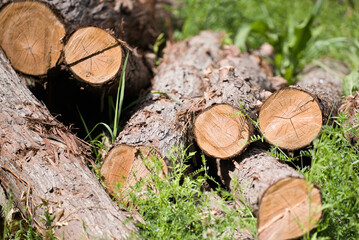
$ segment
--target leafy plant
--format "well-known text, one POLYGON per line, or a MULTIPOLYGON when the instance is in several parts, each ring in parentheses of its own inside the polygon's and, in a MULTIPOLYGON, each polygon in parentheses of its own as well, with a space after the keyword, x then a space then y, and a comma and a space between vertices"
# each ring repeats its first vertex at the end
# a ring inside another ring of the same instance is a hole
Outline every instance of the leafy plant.
POLYGON ((303 56, 303 53, 308 47, 309 42, 313 39, 313 24, 321 9, 325 0, 318 0, 316 3, 309 16, 300 24, 296 24, 291 14, 288 14, 287 24, 288 24, 286 28, 276 28, 264 4, 261 5, 263 10, 267 15, 266 21, 264 20, 258 20, 250 24, 245 24, 240 27, 235 37, 234 43, 242 50, 246 50, 246 42, 248 37, 251 33, 255 33, 259 34, 265 38, 267 42, 274 46, 275 50, 275 55, 274 64, 276 68, 276 73, 282 75, 291 85, 294 81, 293 78, 298 72, 299 63, 303 56))

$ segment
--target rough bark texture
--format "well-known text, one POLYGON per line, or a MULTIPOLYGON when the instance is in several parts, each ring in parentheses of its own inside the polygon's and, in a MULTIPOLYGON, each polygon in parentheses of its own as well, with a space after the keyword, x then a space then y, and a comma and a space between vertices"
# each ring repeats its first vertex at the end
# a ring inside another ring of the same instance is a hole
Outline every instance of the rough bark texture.
POLYGON ((352 144, 356 144, 358 141, 358 131, 358 124, 357 115, 359 112, 359 91, 358 91, 354 94, 346 97, 346 98, 340 107, 338 111, 341 112, 345 113, 347 115, 348 119, 349 120, 345 121, 346 126, 350 126, 355 128, 345 133, 346 137, 352 144))
MULTIPOLYGON (((108 0, 82 0, 78 1, 72 0, 43 0, 52 5, 62 14, 67 24, 68 31, 71 32, 79 27, 92 26, 96 26, 105 29, 112 29, 117 37, 125 41, 131 45, 147 49, 155 42, 158 32, 155 25, 154 12, 154 1, 148 0, 128 0, 130 1, 121 0, 116 2, 108 0)), ((11 1, 5 0, 2 2, 3 4, 11 1)))
POLYGON ((1 152, 0 181, 7 194, 12 194, 16 206, 25 215, 30 214, 33 224, 39 232, 45 235, 48 228, 41 220, 41 216, 45 215, 44 210, 48 209, 49 213, 55 214, 55 218, 52 224, 55 235, 60 238, 70 239, 93 238, 125 238, 130 236, 136 229, 132 221, 128 221, 130 215, 120 210, 115 206, 94 175, 87 167, 84 153, 86 149, 83 144, 62 125, 55 120, 49 113, 46 108, 41 105, 23 85, 2 54, 0 58, 0 140, 1 152))
POLYGON ((117 144, 147 145, 155 147, 164 157, 172 146, 177 146, 188 143, 187 139, 187 132, 182 128, 186 123, 186 121, 178 122, 178 116, 181 111, 190 105, 190 99, 201 95, 206 87, 206 83, 202 80, 206 69, 215 65, 220 57, 220 43, 222 34, 211 32, 202 32, 199 36, 193 37, 184 42, 170 46, 163 61, 159 67, 158 73, 154 79, 153 92, 169 92, 169 95, 177 99, 177 102, 167 98, 161 97, 151 97, 140 106, 136 113, 131 118, 117 139, 117 144))
POLYGON ((191 38, 185 41, 174 44, 168 43, 164 52, 164 56, 153 81, 153 91, 157 91, 164 92, 178 96, 190 97, 203 96, 203 92, 208 88, 208 84, 204 78, 207 70, 208 72, 220 58, 220 54, 221 40, 224 35, 221 33, 217 33, 209 31, 202 31, 199 36, 191 38))
POLYGON ((322 63, 324 67, 309 65, 306 67, 304 71, 301 75, 300 79, 297 83, 298 88, 305 90, 312 95, 317 98, 319 104, 321 108, 323 115, 323 123, 326 123, 330 115, 335 116, 341 103, 342 83, 342 79, 348 72, 348 68, 341 63, 335 60, 331 59, 323 59, 322 63))
MULTIPOLYGON (((167 92, 172 97, 161 95, 151 95, 140 104, 136 111, 129 120, 123 130, 119 135, 112 149, 109 154, 124 145, 129 145, 133 147, 151 147, 155 149, 164 157, 167 155, 173 146, 188 146, 190 139, 187 129, 187 117, 179 117, 180 113, 182 112, 193 103, 193 98, 201 94, 205 89, 205 83, 202 78, 206 69, 216 64, 220 56, 220 46, 222 34, 207 31, 189 39, 184 42, 169 46, 164 57, 164 60, 159 67, 158 73, 154 80, 153 92, 167 92), (199 58, 202 62, 197 61, 199 58), (204 50, 200 49, 204 46, 204 50)), ((102 169, 103 174, 105 181, 118 182, 123 181, 119 175, 117 180, 113 178, 119 173, 106 170, 108 164, 122 166, 126 161, 134 163, 133 159, 118 158, 116 162, 106 157, 102 169)), ((172 162, 165 158, 165 164, 172 167, 172 162)), ((114 183, 109 187, 109 192, 113 192, 114 183)))
POLYGON ((218 170, 222 181, 235 193, 236 197, 251 207, 258 218, 258 233, 259 239, 289 239, 299 237, 306 232, 311 230, 315 225, 316 221, 321 217, 321 203, 320 190, 315 186, 310 188, 303 179, 303 176, 287 165, 256 146, 253 146, 233 162, 227 161, 220 161, 218 170), (286 190, 286 184, 296 182, 290 188, 286 190), (277 190, 271 190, 274 185, 277 190), (275 199, 273 203, 271 199, 275 199), (296 188, 297 185, 301 187, 296 188))
POLYGON ((303 177, 297 172, 286 164, 279 161, 275 157, 271 156, 264 150, 260 148, 251 146, 251 147, 234 161, 219 161, 218 174, 220 176, 221 180, 229 189, 236 190, 240 189, 240 191, 235 191, 236 195, 252 208, 253 211, 256 215, 258 212, 261 198, 267 188, 279 180, 286 177, 303 177))

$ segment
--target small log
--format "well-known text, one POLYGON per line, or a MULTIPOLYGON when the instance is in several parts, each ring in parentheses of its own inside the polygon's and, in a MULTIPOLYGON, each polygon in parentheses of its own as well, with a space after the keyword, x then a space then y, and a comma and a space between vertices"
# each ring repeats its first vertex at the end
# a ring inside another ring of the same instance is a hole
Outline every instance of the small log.
POLYGON ((78 30, 71 34, 64 47, 64 60, 77 79, 94 87, 100 87, 102 91, 106 91, 105 88, 108 88, 107 92, 116 92, 118 85, 120 76, 127 53, 129 54, 126 70, 126 94, 132 98, 137 95, 141 90, 149 86, 151 75, 151 71, 145 64, 142 58, 138 56, 132 51, 110 34, 102 29, 94 27, 85 27, 78 30))
POLYGON ((336 115, 341 101, 341 80, 340 76, 345 76, 342 72, 330 67, 334 63, 327 61, 325 69, 317 66, 310 66, 306 69, 297 85, 279 90, 267 99, 262 106, 259 115, 259 126, 266 140, 270 143, 284 149, 293 150, 299 149, 304 147, 311 143, 315 137, 319 134, 322 124, 327 124, 330 117, 336 115))
POLYGON ((252 208, 253 212, 257 215, 258 238, 268 240, 291 239, 300 237, 315 227, 322 214, 320 189, 316 186, 311 185, 306 182, 302 175, 286 164, 279 161, 275 157, 268 155, 267 152, 256 147, 252 147, 234 161, 219 161, 219 175, 224 184, 234 192, 238 200, 242 201, 252 208))
MULTIPOLYGON (((73 239, 88 238, 128 238, 136 234, 136 228, 133 220, 130 220, 131 215, 121 210, 115 206, 94 175, 87 166, 87 153, 88 149, 84 143, 71 134, 68 129, 54 119, 47 110, 30 92, 22 83, 4 56, 0 53, 0 144, 1 148, 0 155, 0 183, 7 195, 13 196, 13 203, 27 219, 31 218, 32 224, 44 238, 49 236, 50 227, 42 220, 46 210, 53 216, 52 227, 53 235, 57 238, 73 239)), ((132 217, 138 217, 135 213, 132 217)))
POLYGON ((195 120, 194 125, 194 133, 198 146, 203 150, 206 155, 217 158, 224 159, 231 158, 241 153, 249 143, 250 136, 252 133, 252 126, 245 116, 237 109, 227 104, 219 104, 208 108, 202 112, 195 120))
POLYGON ((25 74, 36 76, 45 75, 48 71, 56 65, 59 60, 63 45, 62 41, 66 33, 65 26, 62 19, 53 10, 48 4, 32 1, 21 1, 19 2, 13 2, 3 6, 0 11, 0 45, 3 50, 11 62, 12 66, 17 70, 25 74))
MULTIPOLYGON (((138 148, 145 147, 149 147, 154 149, 163 157, 167 155, 173 146, 188 146, 190 142, 190 138, 187 128, 187 120, 179 118, 179 114, 192 104, 195 98, 202 93, 206 87, 206 83, 201 76, 204 76, 206 69, 216 64, 220 57, 220 53, 221 39, 223 34, 207 31, 180 43, 169 45, 165 53, 164 59, 158 69, 158 73, 154 79, 154 83, 153 92, 168 92, 172 99, 162 95, 158 96, 151 95, 144 101, 140 105, 117 138, 116 142, 107 156, 101 169, 101 172, 106 182, 123 182, 123 178, 114 179, 113 177, 119 174, 114 169, 119 169, 123 162, 134 162, 133 155, 129 154, 129 159, 121 158, 117 160, 112 160, 111 154, 120 150, 129 145, 134 149, 129 152, 136 152, 138 148)), ((107 185, 110 192, 114 192, 115 185, 107 185)), ((172 162, 165 158, 166 165, 171 166, 172 162)))

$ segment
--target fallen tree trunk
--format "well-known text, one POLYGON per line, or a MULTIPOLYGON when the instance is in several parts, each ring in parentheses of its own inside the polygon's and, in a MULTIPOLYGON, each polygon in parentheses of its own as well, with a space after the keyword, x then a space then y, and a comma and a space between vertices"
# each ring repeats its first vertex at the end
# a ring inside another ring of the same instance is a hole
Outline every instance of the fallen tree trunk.
MULTIPOLYGON (((124 147, 129 145, 136 149, 140 147, 150 147, 156 150, 164 157, 170 151, 173 146, 188 146, 190 139, 187 132, 186 119, 179 119, 179 113, 183 111, 194 101, 190 98, 194 98, 202 94, 205 89, 207 84, 202 77, 207 69, 215 65, 220 57, 220 49, 222 34, 208 31, 209 32, 202 32, 199 36, 193 37, 183 42, 169 46, 165 52, 164 58, 158 69, 158 73, 154 79, 153 92, 167 92, 171 97, 160 95, 159 97, 152 95, 146 100, 142 102, 117 138, 116 142, 104 161, 101 172, 105 180, 108 184, 109 191, 113 194, 116 182, 122 182, 125 180, 120 175, 130 176, 134 173, 113 172, 122 167, 113 167, 116 165, 120 166, 126 161, 131 164, 135 161, 130 153, 128 160, 113 153, 123 151, 124 147)), ((167 159, 165 159, 167 165, 171 166, 173 164, 167 159)))
POLYGON ((236 196, 237 200, 242 201, 252 208, 253 212, 257 215, 257 221, 258 235, 259 239, 273 240, 282 239, 291 239, 300 237, 315 227, 322 214, 320 189, 306 182, 302 175, 286 164, 271 156, 264 150, 254 146, 249 149, 234 161, 219 161, 218 173, 224 183, 236 196))
POLYGON ((56 237, 68 239, 81 238, 127 238, 135 234, 136 228, 128 213, 121 211, 115 206, 94 175, 88 168, 86 164, 86 148, 84 144, 52 117, 45 107, 43 107, 23 85, 3 55, 1 53, 0 58, 0 141, 1 150, 0 157, 0 183, 6 192, 7 196, 12 196, 14 205, 20 210, 25 217, 31 217, 33 226, 44 236, 49 236, 51 230, 56 237), (42 221, 42 216, 50 215, 54 217, 50 226, 42 221))
POLYGON ((330 67, 337 62, 326 61, 324 67, 312 66, 307 68, 297 85, 282 89, 276 92, 265 101, 261 108, 259 116, 260 128, 266 140, 270 143, 285 149, 292 150, 300 149, 310 144, 319 133, 321 129, 322 124, 327 124, 330 117, 336 115, 341 101, 341 79, 344 75, 342 70, 330 67))

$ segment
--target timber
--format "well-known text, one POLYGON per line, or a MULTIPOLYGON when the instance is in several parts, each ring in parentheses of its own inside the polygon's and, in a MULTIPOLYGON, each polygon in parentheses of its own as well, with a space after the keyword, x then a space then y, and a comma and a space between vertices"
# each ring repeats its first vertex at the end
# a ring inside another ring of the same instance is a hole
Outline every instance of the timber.
POLYGON ((267 99, 262 106, 259 115, 259 126, 266 140, 270 143, 284 149, 295 150, 302 148, 310 144, 319 133, 321 129, 322 124, 327 124, 331 116, 336 116, 341 100, 341 78, 346 74, 341 70, 331 67, 334 63, 326 59, 324 67, 309 65, 305 70, 297 84, 288 88, 280 89, 267 99))
POLYGON ((212 71, 208 77, 210 87, 205 97, 201 100, 202 104, 198 104, 204 109, 198 115, 193 125, 193 130, 197 144, 207 155, 216 158, 225 159, 229 159, 239 154, 245 150, 250 141, 250 138, 253 132, 253 127, 250 119, 256 120, 259 102, 256 97, 257 93, 254 86, 258 84, 264 87, 264 83, 259 83, 262 81, 267 81, 265 75, 256 63, 246 56, 242 58, 234 58, 230 55, 225 57, 219 62, 220 68, 212 71), (224 111, 216 111, 226 105, 232 106, 224 111), (215 121, 205 121, 209 118, 215 121), (233 124, 237 124, 235 128, 233 124))
POLYGON ((257 216, 257 226, 259 239, 271 239, 275 240, 282 239, 291 239, 300 237, 315 227, 322 214, 320 189, 316 185, 308 184, 301 174, 286 164, 271 156, 264 150, 256 146, 252 146, 243 154, 233 161, 219 161, 219 174, 224 184, 235 194, 237 199, 249 205, 257 216))
POLYGON ((37 76, 45 75, 47 71, 55 66, 59 60, 63 45, 62 41, 66 33, 65 26, 61 18, 58 17, 48 5, 40 2, 29 1, 23 2, 13 2, 6 5, 0 10, 0 45, 3 50, 11 62, 12 66, 17 70, 25 74, 37 76))
POLYGON ((204 110, 196 119, 194 123, 194 132, 198 146, 209 156, 224 159, 239 155, 242 151, 248 145, 250 136, 252 132, 252 129, 250 123, 242 113, 238 109, 226 104, 218 104, 204 110))
MULTIPOLYGON (((86 235, 90 238, 123 239, 135 235, 136 229, 132 216, 116 207, 87 165, 87 147, 78 139, 70 133, 68 129, 54 119, 47 110, 30 92, 22 83, 3 55, 0 54, 0 143, 1 147, 0 158, 0 183, 7 196, 13 196, 13 203, 21 212, 24 216, 31 217, 32 225, 45 237, 49 237, 49 227, 42 220, 46 210, 55 216, 52 226, 54 236, 58 238, 73 239, 80 239, 86 235)), ((133 217, 138 217, 134 213, 133 217)))
POLYGON ((146 60, 134 50, 128 48, 126 44, 118 40, 108 32, 96 27, 86 27, 79 29, 70 35, 65 44, 64 49, 64 61, 75 77, 80 81, 80 85, 85 87, 96 96, 101 94, 110 95, 116 95, 120 80, 120 76, 123 69, 127 54, 128 58, 125 71, 125 92, 126 98, 132 100, 139 96, 140 91, 149 87, 152 72, 146 64, 146 60))
POLYGON ((188 39, 183 42, 170 45, 166 48, 163 60, 153 81, 154 82, 152 92, 165 92, 169 95, 156 94, 148 96, 145 100, 140 103, 135 112, 126 124, 123 130, 119 135, 109 154, 106 158, 101 171, 105 181, 113 183, 109 188, 109 193, 114 192, 114 183, 124 181, 117 171, 125 162, 134 162, 133 155, 128 154, 129 158, 121 157, 116 160, 112 160, 110 156, 113 151, 118 152, 126 146, 130 146, 134 149, 129 152, 136 152, 139 147, 143 149, 150 148, 156 150, 163 159, 167 166, 172 166, 172 162, 165 157, 170 151, 173 146, 188 146, 191 140, 187 124, 187 118, 181 118, 179 114, 183 112, 205 91, 207 84, 201 76, 205 76, 205 71, 214 66, 220 58, 220 51, 221 41, 223 34, 209 31, 205 31, 199 35, 188 39), (107 170, 109 165, 111 165, 110 171, 107 170), (114 176, 118 176, 115 180, 114 176))
POLYGON ((147 67, 144 59, 131 49, 127 48, 125 44, 119 41, 109 33, 99 28, 93 27, 85 27, 78 30, 71 34, 64 47, 64 61, 76 78, 82 82, 93 87, 101 88, 101 91, 105 91, 109 94, 114 94, 117 90, 120 79, 120 73, 122 72, 127 54, 128 58, 125 71, 126 81, 125 87, 127 96, 131 99, 135 98, 141 90, 147 88, 150 83, 150 79, 152 75, 151 70, 147 67))

